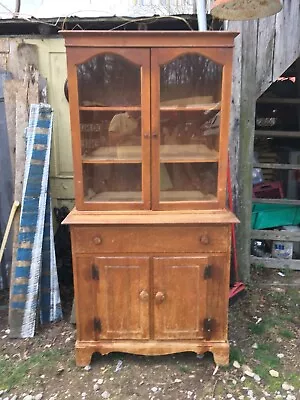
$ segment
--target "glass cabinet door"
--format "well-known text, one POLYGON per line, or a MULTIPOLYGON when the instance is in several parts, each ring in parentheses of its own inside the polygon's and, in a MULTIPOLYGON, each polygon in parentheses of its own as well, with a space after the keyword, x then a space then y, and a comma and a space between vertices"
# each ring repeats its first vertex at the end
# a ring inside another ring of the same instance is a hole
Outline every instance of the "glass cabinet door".
POLYGON ((152 87, 152 129, 153 145, 152 149, 153 187, 153 209, 172 209, 181 208, 185 209, 217 208, 220 171, 220 144, 223 65, 202 54, 202 49, 152 49, 151 54, 151 61, 152 81, 157 82, 156 87, 152 87))
POLYGON ((149 50, 119 49, 108 50, 104 49, 76 66, 76 73, 78 100, 78 118, 81 153, 81 169, 77 172, 81 181, 79 185, 81 203, 78 208, 91 210, 104 209, 136 209, 149 208, 150 198, 150 185, 147 178, 150 174, 149 168, 150 162, 150 144, 145 143, 149 138, 150 120, 150 106, 145 96, 149 91, 149 50))

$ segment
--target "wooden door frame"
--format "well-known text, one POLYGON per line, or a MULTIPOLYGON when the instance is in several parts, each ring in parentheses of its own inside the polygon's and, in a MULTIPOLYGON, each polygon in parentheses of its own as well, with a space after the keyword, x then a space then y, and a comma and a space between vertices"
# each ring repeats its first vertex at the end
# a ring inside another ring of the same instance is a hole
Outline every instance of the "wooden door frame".
POLYGON ((150 209, 150 142, 150 105, 149 101, 150 87, 150 49, 124 48, 88 48, 81 48, 79 52, 77 48, 68 48, 67 55, 70 113, 71 124, 74 172, 74 182, 75 200, 76 208, 82 211, 87 210, 91 211, 106 210, 126 210, 150 209), (140 66, 141 88, 141 115, 142 119, 141 132, 142 161, 141 165, 142 169, 142 202, 106 202, 108 203, 92 202, 88 203, 84 201, 83 183, 83 171, 81 151, 80 114, 78 89, 77 66, 96 56, 107 53, 116 54, 133 63, 140 66))

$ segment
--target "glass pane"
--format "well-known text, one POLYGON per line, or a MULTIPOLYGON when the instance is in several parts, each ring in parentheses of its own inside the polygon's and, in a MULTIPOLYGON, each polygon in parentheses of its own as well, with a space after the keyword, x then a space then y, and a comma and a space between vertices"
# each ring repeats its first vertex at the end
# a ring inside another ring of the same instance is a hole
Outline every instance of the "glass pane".
POLYGON ((160 201, 203 201, 216 200, 217 192, 217 185, 218 163, 162 163, 160 170, 160 201))
POLYGON ((163 161, 167 159, 173 160, 177 158, 206 160, 209 161, 216 161, 218 158, 220 127, 220 112, 217 110, 207 110, 205 111, 162 111, 160 120, 161 128, 161 149, 160 156, 163 161))
POLYGON ((92 58, 77 67, 79 103, 82 106, 140 106, 141 102, 140 94, 141 90, 140 67, 132 63, 126 59, 118 55, 109 53, 110 54, 102 54, 92 58))
POLYGON ((83 160, 124 160, 141 161, 141 116, 140 112, 134 111, 121 113, 109 111, 80 111, 80 118, 81 139, 82 151, 83 160))
POLYGON ((142 200, 141 187, 141 164, 83 164, 84 197, 86 202, 125 202, 140 201, 142 200))
POLYGON ((161 66, 160 74, 161 106, 176 106, 180 107, 191 106, 195 106, 203 104, 216 103, 221 100, 222 65, 217 64, 203 56, 198 54, 185 54, 161 66))

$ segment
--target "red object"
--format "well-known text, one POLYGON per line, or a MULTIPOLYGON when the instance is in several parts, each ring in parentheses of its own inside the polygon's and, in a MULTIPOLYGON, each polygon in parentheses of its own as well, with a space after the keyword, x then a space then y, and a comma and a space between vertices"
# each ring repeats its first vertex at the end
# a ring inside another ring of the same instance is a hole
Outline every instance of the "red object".
MULTIPOLYGON (((232 247, 233 253, 233 255, 234 277, 235 281, 229 292, 229 300, 233 299, 237 294, 243 292, 246 288, 245 284, 243 282, 239 281, 238 266, 237 255, 236 234, 235 229, 235 224, 231 224, 232 247)), ((230 160, 228 160, 227 180, 228 200, 229 205, 229 209, 233 212, 233 198, 231 182, 230 160)))
POLYGON ((281 182, 277 181, 277 182, 262 183, 254 185, 253 188, 253 198, 262 198, 279 199, 284 197, 281 182))

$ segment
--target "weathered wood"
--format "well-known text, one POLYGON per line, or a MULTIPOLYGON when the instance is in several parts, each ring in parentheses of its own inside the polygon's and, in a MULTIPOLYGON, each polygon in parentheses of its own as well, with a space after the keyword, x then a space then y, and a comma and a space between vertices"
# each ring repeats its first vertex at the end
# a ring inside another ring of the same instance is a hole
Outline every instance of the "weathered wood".
MULTIPOLYGON (((11 207, 13 201, 12 194, 13 190, 12 185, 12 175, 8 139, 3 92, 3 84, 6 79, 11 79, 10 73, 0 71, 0 137, 1 137, 0 154, 1 187, 0 194, 0 241, 4 235, 4 230, 8 220, 11 207)), ((11 238, 10 236, 6 246, 2 262, 0 264, 2 280, 2 288, 8 288, 8 283, 7 270, 9 265, 11 264, 11 238)))
POLYGON ((300 260, 290 259, 285 259, 267 258, 263 258, 259 257, 251 256, 251 264, 262 267, 261 266, 268 268, 281 269, 285 269, 300 270, 300 260))
POLYGON ((286 98, 268 97, 262 97, 256 101, 259 103, 268 104, 300 104, 300 99, 298 98, 286 98))
MULTIPOLYGON (((231 102, 230 127, 229 146, 229 154, 231 177, 231 181, 233 197, 233 205, 235 211, 236 209, 239 190, 238 173, 238 167, 240 135, 240 125, 241 85, 242 64, 241 60, 242 54, 242 35, 240 35, 235 38, 234 44, 235 44, 233 59, 232 91, 231 102)), ((230 21, 228 28, 229 30, 239 32, 242 27, 242 22, 234 21, 230 21)))
POLYGON ((295 205, 300 205, 300 200, 284 199, 268 199, 260 198, 256 198, 252 200, 254 201, 252 202, 264 204, 262 203, 269 204, 278 204, 295 205))
POLYGON ((270 85, 273 81, 273 58, 275 38, 275 32, 276 21, 275 16, 271 16, 263 19, 259 19, 258 24, 257 51, 256 81, 256 98, 262 95, 265 91, 270 85))
POLYGON ((256 163, 252 166, 256 167, 254 168, 271 169, 290 170, 296 170, 300 169, 300 164, 287 164, 269 163, 256 163))
POLYGON ((300 137, 300 131, 274 131, 260 130, 256 130, 255 133, 256 136, 271 137, 290 137, 288 138, 295 137, 300 137))
POLYGON ((265 240, 278 240, 285 241, 300 242, 300 233, 294 232, 289 232, 285 230, 252 230, 251 235, 252 239, 265 240))
POLYGON ((241 223, 237 228, 238 264, 240 268, 240 275, 242 280, 249 281, 250 277, 250 253, 251 231, 252 199, 252 174, 255 121, 256 93, 256 42, 258 25, 256 21, 243 22, 242 37, 242 72, 241 95, 240 130, 240 134, 242 139, 240 143, 238 177, 240 194, 239 192, 237 215, 241 223))
POLYGON ((289 0, 283 2, 283 10, 276 15, 276 31, 274 55, 273 80, 277 79, 300 55, 300 4, 298 0, 289 0))
POLYGON ((14 181, 15 173, 15 157, 16 135, 16 96, 17 88, 18 84, 21 84, 21 81, 13 80, 8 80, 4 82, 4 98, 6 118, 8 138, 10 159, 11 161, 11 167, 13 178, 14 181))

